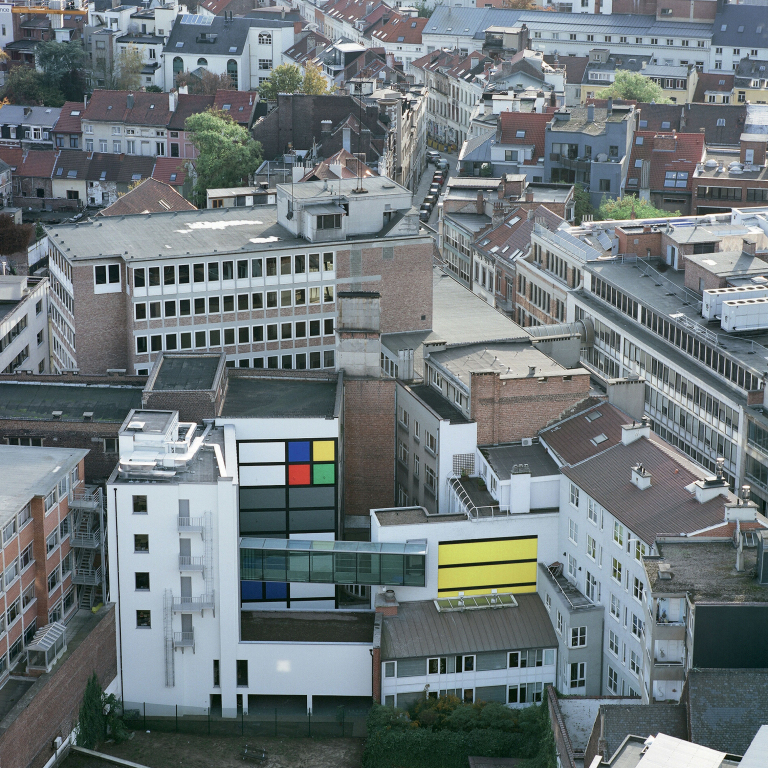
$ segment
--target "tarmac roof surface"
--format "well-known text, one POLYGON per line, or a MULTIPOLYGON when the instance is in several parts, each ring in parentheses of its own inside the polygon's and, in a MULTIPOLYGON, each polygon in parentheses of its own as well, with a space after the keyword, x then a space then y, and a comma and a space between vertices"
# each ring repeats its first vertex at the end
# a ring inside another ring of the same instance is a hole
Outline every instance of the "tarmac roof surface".
POLYGON ((337 389, 337 380, 301 380, 281 378, 243 377, 231 377, 221 415, 222 418, 334 418, 337 389))

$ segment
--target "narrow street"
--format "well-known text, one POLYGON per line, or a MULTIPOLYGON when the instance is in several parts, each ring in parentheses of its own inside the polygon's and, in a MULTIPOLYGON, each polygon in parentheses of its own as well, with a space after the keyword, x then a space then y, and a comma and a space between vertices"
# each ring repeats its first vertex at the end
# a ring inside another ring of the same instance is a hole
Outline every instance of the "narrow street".
MULTIPOLYGON (((436 166, 430 163, 427 166, 422 176, 417 189, 414 193, 413 204, 416 208, 420 208, 428 192, 431 185, 436 166)), ((453 176, 457 175, 457 166, 458 154, 452 154, 441 151, 440 156, 449 162, 449 166, 447 170, 448 174, 448 178, 443 186, 441 190, 441 198, 447 189, 448 183, 453 176)), ((430 227, 436 231, 438 222, 438 211, 439 199, 432 211, 429 219, 426 223, 430 227)))

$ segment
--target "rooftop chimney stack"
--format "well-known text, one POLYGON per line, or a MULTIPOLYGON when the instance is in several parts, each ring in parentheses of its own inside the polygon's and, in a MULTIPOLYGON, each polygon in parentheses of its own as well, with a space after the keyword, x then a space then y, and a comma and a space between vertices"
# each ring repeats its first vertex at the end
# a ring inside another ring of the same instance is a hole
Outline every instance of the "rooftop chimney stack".
POLYGON ((641 462, 635 466, 631 468, 631 483, 641 490, 644 490, 651 486, 651 473, 647 470, 645 468, 641 462))
POLYGON ((622 425, 622 445, 628 445, 643 437, 650 439, 651 430, 650 421, 646 417, 639 423, 635 421, 630 424, 622 425))

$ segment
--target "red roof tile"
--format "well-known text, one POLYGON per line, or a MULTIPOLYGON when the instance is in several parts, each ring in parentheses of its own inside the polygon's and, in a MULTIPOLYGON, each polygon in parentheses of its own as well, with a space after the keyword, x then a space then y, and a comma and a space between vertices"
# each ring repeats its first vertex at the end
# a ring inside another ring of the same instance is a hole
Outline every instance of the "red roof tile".
POLYGON ((697 82, 692 101, 701 103, 706 102, 705 92, 713 92, 729 94, 733 91, 734 85, 734 74, 728 74, 721 72, 715 72, 707 73, 699 72, 697 82))
POLYGON ((180 94, 178 98, 178 104, 168 123, 168 129, 180 131, 184 130, 184 126, 186 119, 192 115, 206 111, 214 105, 214 95, 180 94))
POLYGON ((171 115, 169 107, 169 97, 167 93, 154 93, 121 91, 95 90, 92 95, 87 108, 81 117, 86 120, 115 122, 136 125, 146 125, 167 126, 171 115), (128 108, 129 96, 133 96, 133 108, 128 108))
POLYGON ((255 106, 258 102, 258 93, 254 92, 244 91, 217 90, 214 99, 214 108, 226 112, 238 123, 249 127, 255 106))
POLYGON ((650 161, 649 189, 654 190, 665 191, 692 191, 693 175, 697 164, 703 161, 705 154, 705 136, 701 133, 691 134, 670 132, 658 133, 651 131, 635 131, 625 189, 629 191, 640 189, 642 168, 635 165, 640 161, 650 161), (637 184, 631 184, 629 179, 637 179, 637 184), (676 177, 666 175, 676 173, 676 177))
POLYGON ((22 163, 23 150, 19 147, 14 147, 0 146, 0 158, 11 167, 14 174, 16 174, 22 163))
POLYGON ((61 113, 57 122, 53 129, 55 133, 79 134, 82 132, 81 123, 81 116, 85 108, 82 102, 67 101, 61 109, 61 113))
POLYGON ((539 157, 543 157, 545 149, 545 127, 552 118, 549 114, 513 112, 502 112, 500 116, 497 143, 507 145, 534 145, 533 157, 529 160, 525 160, 525 164, 536 164, 539 157), (517 136, 518 132, 524 132, 524 136, 517 136))
POLYGON ((185 199, 171 186, 154 178, 144 180, 137 186, 121 197, 117 201, 100 212, 99 216, 112 216, 173 211, 183 211, 196 210, 196 207, 185 199))
POLYGON ((390 16, 384 17, 369 28, 365 35, 375 41, 384 41, 392 43, 422 44, 422 31, 430 20, 422 17, 406 17, 394 12, 390 16))
POLYGON ((30 150, 25 152, 19 148, 0 147, 0 157, 14 169, 13 175, 17 176, 41 178, 51 178, 57 157, 57 152, 53 150, 30 150))
POLYGON ((165 158, 157 157, 152 177, 174 187, 182 187, 185 181, 187 173, 186 166, 187 161, 181 160, 178 158, 165 158))

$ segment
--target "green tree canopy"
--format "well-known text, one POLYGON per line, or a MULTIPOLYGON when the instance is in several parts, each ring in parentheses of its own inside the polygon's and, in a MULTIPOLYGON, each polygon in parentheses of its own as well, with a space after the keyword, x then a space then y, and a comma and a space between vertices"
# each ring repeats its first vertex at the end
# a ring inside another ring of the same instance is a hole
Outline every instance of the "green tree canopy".
POLYGON ((574 199, 575 207, 574 214, 575 224, 580 224, 584 216, 594 213, 589 192, 580 183, 574 186, 574 199))
POLYGON ((63 77, 82 67, 85 61, 85 53, 79 42, 62 42, 50 41, 38 43, 35 53, 36 65, 54 82, 58 85, 63 77))
POLYGON ((189 117, 185 123, 185 129, 191 141, 199 153, 196 163, 197 180, 194 191, 197 207, 205 207, 207 189, 214 188, 239 186, 249 175, 254 173, 261 163, 262 153, 261 144, 253 139, 246 129, 235 123, 229 115, 220 111, 209 110, 189 117))
POLYGON ((9 255, 26 251, 28 247, 34 228, 31 224, 16 224, 12 216, 8 215, 0 215, 0 254, 5 255, 9 255))
POLYGON ((301 89, 301 93, 312 95, 322 95, 329 92, 328 83, 326 79, 323 75, 319 67, 309 63, 305 68, 301 89))
POLYGON ((599 98, 618 98, 643 102, 669 103, 669 99, 665 98, 661 86, 638 72, 632 72, 625 70, 618 70, 612 85, 600 92, 599 98))
POLYGON ((304 80, 301 69, 297 65, 287 64, 283 64, 275 68, 272 72, 269 79, 262 83, 259 89, 260 97, 267 100, 277 100, 277 93, 287 93, 291 94, 301 92, 304 80))
POLYGON ((55 84, 51 83, 44 73, 24 65, 11 68, 6 74, 5 84, 0 91, 0 101, 5 98, 9 103, 18 105, 59 107, 63 105, 65 100, 64 96, 55 84))
POLYGON ((181 72, 176 75, 175 83, 177 87, 187 86, 189 94, 203 94, 214 95, 219 90, 236 90, 231 77, 226 73, 216 74, 205 69, 200 76, 193 75, 188 71, 181 72))
POLYGON ((629 220, 634 212, 634 217, 639 219, 646 218, 664 218, 680 216, 680 211, 671 212, 658 209, 649 202, 632 195, 626 195, 620 199, 608 199, 604 196, 595 215, 595 220, 629 220))

